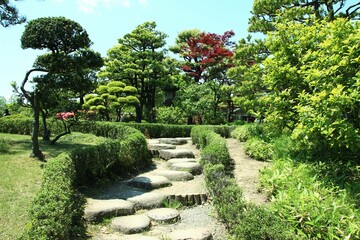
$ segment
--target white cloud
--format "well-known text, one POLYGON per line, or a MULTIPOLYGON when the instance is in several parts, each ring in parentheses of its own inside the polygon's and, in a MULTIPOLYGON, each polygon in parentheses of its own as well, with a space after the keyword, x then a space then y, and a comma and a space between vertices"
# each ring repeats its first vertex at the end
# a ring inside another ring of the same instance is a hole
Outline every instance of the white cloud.
POLYGON ((148 0, 138 0, 139 4, 143 6, 148 6, 149 2, 148 4, 148 0))
MULTIPOLYGON (((110 9, 116 6, 122 6, 120 7, 130 8, 131 6, 131 1, 129 0, 77 0, 77 4, 80 11, 91 14, 95 13, 97 8, 102 7, 106 7, 104 8, 110 9)), ((142 5, 147 4, 147 0, 139 0, 139 2, 143 2, 142 5)), ((64 1, 62 0, 53 0, 56 1, 64 1)))

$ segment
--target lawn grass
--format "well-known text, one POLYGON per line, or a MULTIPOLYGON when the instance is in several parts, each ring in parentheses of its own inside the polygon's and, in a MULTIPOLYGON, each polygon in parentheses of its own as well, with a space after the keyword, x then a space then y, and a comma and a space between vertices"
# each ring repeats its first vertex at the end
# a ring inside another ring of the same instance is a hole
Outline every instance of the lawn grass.
MULTIPOLYGON (((33 198, 40 188, 41 184, 42 169, 45 163, 29 157, 31 150, 31 136, 10 134, 4 134, 0 133, 0 139, 4 139, 8 143, 9 151, 4 153, 0 153, 0 239, 4 240, 13 239, 17 239, 21 234, 28 220, 28 209, 30 208, 33 198)), ((46 156, 46 160, 50 161, 52 157, 56 156, 62 152, 70 151, 72 149, 97 143, 102 139, 91 135, 74 133, 60 139, 56 145, 50 145, 41 143, 41 149, 46 156)))

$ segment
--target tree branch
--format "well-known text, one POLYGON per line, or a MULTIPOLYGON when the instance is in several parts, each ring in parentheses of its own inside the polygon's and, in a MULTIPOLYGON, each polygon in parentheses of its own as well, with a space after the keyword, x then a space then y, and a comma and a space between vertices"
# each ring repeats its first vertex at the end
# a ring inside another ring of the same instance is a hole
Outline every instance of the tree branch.
POLYGON ((31 73, 37 71, 44 72, 48 72, 48 70, 41 68, 36 68, 29 70, 26 74, 24 80, 23 80, 21 85, 20 88, 23 93, 25 98, 29 101, 31 101, 31 96, 29 92, 25 90, 25 84, 26 84, 31 73))

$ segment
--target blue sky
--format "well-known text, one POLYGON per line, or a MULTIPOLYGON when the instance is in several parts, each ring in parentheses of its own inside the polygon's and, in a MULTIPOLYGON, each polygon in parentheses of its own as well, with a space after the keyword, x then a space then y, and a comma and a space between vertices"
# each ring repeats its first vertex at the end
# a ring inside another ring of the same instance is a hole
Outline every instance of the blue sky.
MULTIPOLYGON (((14 4, 29 21, 40 17, 57 16, 63 16, 79 23, 88 33, 93 43, 92 48, 96 51, 100 52, 102 56, 106 56, 106 51, 117 44, 117 39, 132 31, 136 26, 147 21, 156 21, 157 29, 168 34, 167 45, 173 45, 177 34, 183 30, 197 28, 203 31, 221 34, 228 30, 233 30, 236 34, 233 40, 237 41, 247 35, 248 20, 252 6, 252 0, 23 0, 14 4)), ((34 59, 43 52, 39 50, 21 49, 20 39, 26 24, 4 28, 0 27, 1 42, 0 47, 0 95, 8 99, 12 94, 10 82, 15 81, 20 84, 24 77, 27 70, 31 69, 34 59)))

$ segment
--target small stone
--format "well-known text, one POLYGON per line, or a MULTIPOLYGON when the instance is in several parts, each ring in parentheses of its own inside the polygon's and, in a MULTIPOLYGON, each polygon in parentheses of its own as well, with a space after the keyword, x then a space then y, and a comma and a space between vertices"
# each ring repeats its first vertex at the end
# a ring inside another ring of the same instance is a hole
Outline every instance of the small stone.
POLYGON ((163 222, 165 223, 177 221, 180 217, 180 216, 179 212, 175 209, 169 208, 157 208, 159 209, 154 209, 147 212, 146 215, 152 220, 158 222, 163 222))
POLYGON ((201 229, 194 229, 178 230, 174 231, 167 236, 172 240, 210 240, 212 239, 212 235, 210 231, 208 229, 204 229, 200 228, 201 229))
POLYGON ((127 216, 117 217, 113 219, 110 225, 111 227, 114 231, 118 231, 123 233, 128 234, 138 233, 148 229, 150 226, 150 218, 145 215, 130 215, 132 216, 127 216))

